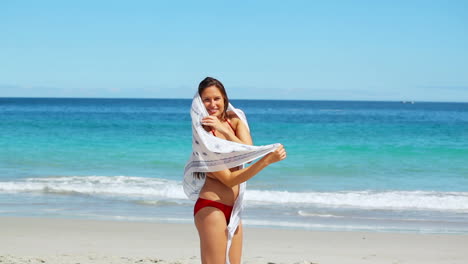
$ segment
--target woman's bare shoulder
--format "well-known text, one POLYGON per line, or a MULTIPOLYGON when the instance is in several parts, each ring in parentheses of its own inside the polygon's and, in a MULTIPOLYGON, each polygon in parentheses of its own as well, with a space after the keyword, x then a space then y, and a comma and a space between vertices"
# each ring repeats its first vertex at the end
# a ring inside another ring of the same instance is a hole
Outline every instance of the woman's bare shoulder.
POLYGON ((231 110, 226 112, 227 116, 229 119, 233 119, 235 118, 239 119, 238 115, 233 111, 231 110))
POLYGON ((237 125, 240 120, 240 119, 237 114, 233 111, 228 111, 226 112, 228 120, 231 121, 237 128, 237 125))
POLYGON ((227 114, 229 120, 230 120, 238 138, 245 144, 252 145, 252 141, 248 127, 239 117, 236 113, 232 111, 228 111, 227 114))

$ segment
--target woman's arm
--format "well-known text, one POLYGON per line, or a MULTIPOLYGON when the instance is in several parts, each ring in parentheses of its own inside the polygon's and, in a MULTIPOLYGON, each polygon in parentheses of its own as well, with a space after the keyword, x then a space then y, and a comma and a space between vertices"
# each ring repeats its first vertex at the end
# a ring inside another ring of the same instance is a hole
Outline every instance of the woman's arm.
POLYGON ((275 151, 268 154, 252 165, 246 168, 235 171, 231 171, 227 169, 220 171, 215 172, 211 172, 211 174, 225 185, 229 187, 233 187, 239 184, 248 180, 254 176, 259 172, 266 167, 271 164, 282 160, 286 158, 286 151, 282 145, 275 150, 275 151))
POLYGON ((254 145, 249 131, 246 126, 244 122, 240 120, 234 112, 228 111, 228 116, 231 121, 235 127, 235 133, 234 133, 219 121, 219 119, 213 116, 209 116, 205 117, 202 121, 203 125, 215 128, 219 133, 223 134, 226 140, 249 145, 254 145))
POLYGON ((245 123, 240 119, 236 116, 231 119, 232 121, 233 119, 233 123, 235 122, 237 123, 236 130, 236 135, 233 135, 233 136, 238 138, 241 142, 240 143, 248 145, 253 145, 253 141, 251 137, 250 133, 245 123))

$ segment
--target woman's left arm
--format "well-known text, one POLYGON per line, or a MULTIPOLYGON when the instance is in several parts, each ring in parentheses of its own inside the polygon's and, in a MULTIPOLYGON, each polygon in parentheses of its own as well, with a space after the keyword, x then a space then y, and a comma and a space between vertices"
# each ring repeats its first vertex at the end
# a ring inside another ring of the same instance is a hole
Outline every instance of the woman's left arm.
POLYGON ((229 119, 233 125, 235 129, 235 133, 232 133, 232 131, 228 130, 225 131, 224 136, 225 136, 227 140, 232 141, 243 144, 249 145, 253 145, 253 142, 249 131, 245 123, 238 117, 236 113, 232 111, 228 111, 227 114, 229 119))
POLYGON ((230 119, 235 129, 235 133, 221 124, 217 127, 217 131, 224 135, 226 139, 226 140, 242 144, 253 145, 252 140, 249 132, 246 125, 239 118, 235 117, 230 119))
POLYGON ((247 127, 244 122, 237 117, 231 119, 237 123, 236 130, 236 135, 229 135, 235 140, 228 139, 229 140, 248 145, 253 145, 253 142, 249 131, 247 127), (236 141, 236 137, 240 142, 236 141))
POLYGON ((252 145, 252 140, 249 131, 243 121, 241 121, 238 117, 234 114, 229 117, 235 129, 235 133, 222 124, 217 117, 211 116, 204 117, 201 123, 206 126, 215 128, 217 132, 222 133, 227 140, 243 144, 252 145))

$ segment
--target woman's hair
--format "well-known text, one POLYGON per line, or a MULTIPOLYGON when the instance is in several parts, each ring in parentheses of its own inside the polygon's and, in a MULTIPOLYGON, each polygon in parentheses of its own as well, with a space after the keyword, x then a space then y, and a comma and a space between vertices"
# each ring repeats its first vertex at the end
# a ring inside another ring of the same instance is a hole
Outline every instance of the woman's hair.
POLYGON ((198 88, 198 92, 200 96, 201 96, 204 90, 209 87, 214 86, 218 88, 222 95, 224 100, 224 107, 223 112, 221 116, 222 120, 226 118, 226 114, 229 103, 229 100, 225 89, 223 84, 218 80, 214 78, 210 77, 206 77, 205 79, 201 81, 198 88))
MULTIPOLYGON (((223 84, 218 80, 214 78, 211 77, 207 77, 201 81, 198 88, 198 92, 200 96, 201 97, 204 90, 209 87, 214 86, 218 88, 221 93, 223 97, 224 103, 224 107, 223 112, 221 116, 222 119, 225 119, 227 110, 229 104, 229 100, 225 89, 223 84)), ((204 172, 193 172, 193 176, 198 179, 202 179, 206 177, 206 173, 204 172)))

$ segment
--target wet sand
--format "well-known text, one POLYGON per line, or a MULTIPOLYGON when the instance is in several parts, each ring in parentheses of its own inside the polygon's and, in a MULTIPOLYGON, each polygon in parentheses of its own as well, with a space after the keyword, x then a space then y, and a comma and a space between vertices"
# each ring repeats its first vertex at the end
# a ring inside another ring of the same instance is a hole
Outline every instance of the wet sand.
MULTIPOLYGON (((125 222, 69 219, 0 217, 0 264, 21 263, 82 264, 89 263, 104 264, 143 263, 177 263, 181 264, 200 263, 198 235, 194 226, 189 224, 174 224, 139 222, 125 222)), ((320 264, 367 263, 377 264, 382 263, 409 263, 413 264, 468 263, 468 235, 379 233, 365 232, 332 232, 258 228, 244 227, 244 250, 243 263, 259 264, 276 263, 316 263, 320 264)))

